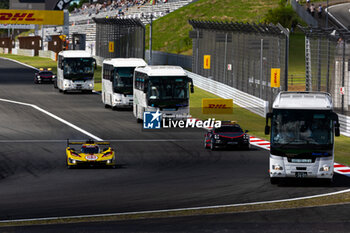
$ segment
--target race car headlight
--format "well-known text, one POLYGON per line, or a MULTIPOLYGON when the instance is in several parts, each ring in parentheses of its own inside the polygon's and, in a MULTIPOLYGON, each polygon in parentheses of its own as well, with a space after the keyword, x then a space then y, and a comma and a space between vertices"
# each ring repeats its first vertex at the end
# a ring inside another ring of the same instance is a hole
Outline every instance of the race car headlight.
POLYGON ((283 167, 279 165, 272 165, 272 169, 275 170, 283 170, 283 167))
POLYGON ((249 135, 245 134, 243 138, 247 140, 248 138, 249 140, 249 135))
POLYGON ((89 87, 92 87, 94 85, 91 83, 90 82, 89 87))
POLYGON ((40 76, 37 76, 38 79, 40 79, 40 76))
POLYGON ((216 134, 214 136, 215 139, 220 139, 220 136, 216 134))
POLYGON ((330 166, 326 165, 323 165, 319 170, 319 171, 323 171, 327 172, 330 171, 330 166))
POLYGON ((107 163, 108 164, 112 163, 112 161, 114 160, 111 159, 107 160, 106 164, 107 163))
POLYGON ((76 160, 69 158, 69 162, 75 164, 76 164, 76 160))

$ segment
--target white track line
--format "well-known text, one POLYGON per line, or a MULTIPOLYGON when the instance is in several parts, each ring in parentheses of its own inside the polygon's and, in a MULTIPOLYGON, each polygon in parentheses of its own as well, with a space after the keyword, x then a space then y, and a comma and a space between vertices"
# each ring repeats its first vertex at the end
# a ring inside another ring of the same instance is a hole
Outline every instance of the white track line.
POLYGON ((31 107, 53 118, 63 123, 80 132, 95 140, 99 141, 103 141, 104 140, 90 133, 75 125, 53 114, 33 104, 25 103, 11 100, 5 99, 1 99, 0 97, 0 101, 16 104, 27 106, 31 107))
POLYGON ((3 220, 0 221, 0 223, 30 222, 35 221, 61 220, 69 219, 95 218, 99 217, 122 216, 129 216, 143 214, 165 213, 172 212, 192 211, 197 210, 202 210, 215 209, 246 206, 251 206, 264 204, 268 204, 284 202, 295 201, 323 197, 340 194, 350 192, 350 188, 345 190, 330 193, 314 195, 310 196, 294 198, 278 200, 246 203, 236 204, 211 206, 201 207, 185 208, 169 209, 149 211, 130 212, 118 213, 103 214, 89 215, 68 216, 58 217, 35 218, 27 219, 3 220))
MULTIPOLYGON (((326 7, 326 12, 328 12, 328 15, 334 20, 341 26, 345 29, 348 30, 348 28, 344 25, 331 13, 330 13, 328 9, 326 7)), ((339 4, 327 7, 330 8, 339 7, 343 5, 347 5, 350 3, 342 3, 344 4, 339 4)))

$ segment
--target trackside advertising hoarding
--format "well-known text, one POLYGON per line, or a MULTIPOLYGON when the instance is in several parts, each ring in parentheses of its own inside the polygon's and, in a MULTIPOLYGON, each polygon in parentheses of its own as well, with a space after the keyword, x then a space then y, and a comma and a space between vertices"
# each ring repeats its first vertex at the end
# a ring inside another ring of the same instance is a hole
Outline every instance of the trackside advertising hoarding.
POLYGON ((0 9, 0 24, 29 24, 52 25, 63 25, 64 23, 64 13, 63 11, 59 11, 37 10, 14 10, 0 9))

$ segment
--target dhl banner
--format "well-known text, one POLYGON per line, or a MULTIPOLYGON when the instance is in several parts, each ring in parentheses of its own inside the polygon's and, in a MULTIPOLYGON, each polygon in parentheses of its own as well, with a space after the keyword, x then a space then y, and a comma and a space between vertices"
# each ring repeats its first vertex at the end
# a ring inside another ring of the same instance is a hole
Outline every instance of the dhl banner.
POLYGON ((64 13, 63 11, 59 11, 37 10, 14 10, 0 9, 0 24, 29 24, 52 25, 63 25, 64 23, 64 13))
POLYGON ((280 68, 271 68, 271 87, 274 87, 279 88, 280 86, 280 68))
POLYGON ((204 55, 204 63, 203 68, 206 69, 210 69, 211 57, 210 55, 204 55))
POLYGON ((233 100, 231 99, 226 99, 216 98, 218 99, 212 98, 206 98, 202 99, 202 113, 205 114, 232 114, 233 112, 233 100))

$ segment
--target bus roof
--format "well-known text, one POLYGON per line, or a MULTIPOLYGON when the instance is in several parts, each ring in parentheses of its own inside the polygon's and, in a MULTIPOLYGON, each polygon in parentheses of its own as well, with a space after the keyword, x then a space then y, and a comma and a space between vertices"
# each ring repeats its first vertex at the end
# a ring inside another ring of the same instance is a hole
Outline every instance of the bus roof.
POLYGON ((277 96, 273 104, 273 109, 302 109, 309 110, 307 109, 314 110, 331 110, 333 106, 332 105, 332 99, 330 94, 325 92, 280 92, 277 96))
POLYGON ((134 67, 143 66, 147 66, 147 64, 143 59, 139 58, 114 58, 112 59, 105 59, 103 62, 103 64, 107 64, 111 65, 115 67, 134 67))
POLYGON ((65 50, 67 51, 62 51, 58 54, 64 57, 71 58, 91 58, 92 56, 91 54, 83 50, 65 50))
POLYGON ((187 74, 183 68, 179 66, 173 66, 163 65, 161 66, 153 66, 139 67, 134 70, 140 72, 147 74, 149 76, 187 76, 187 74))

